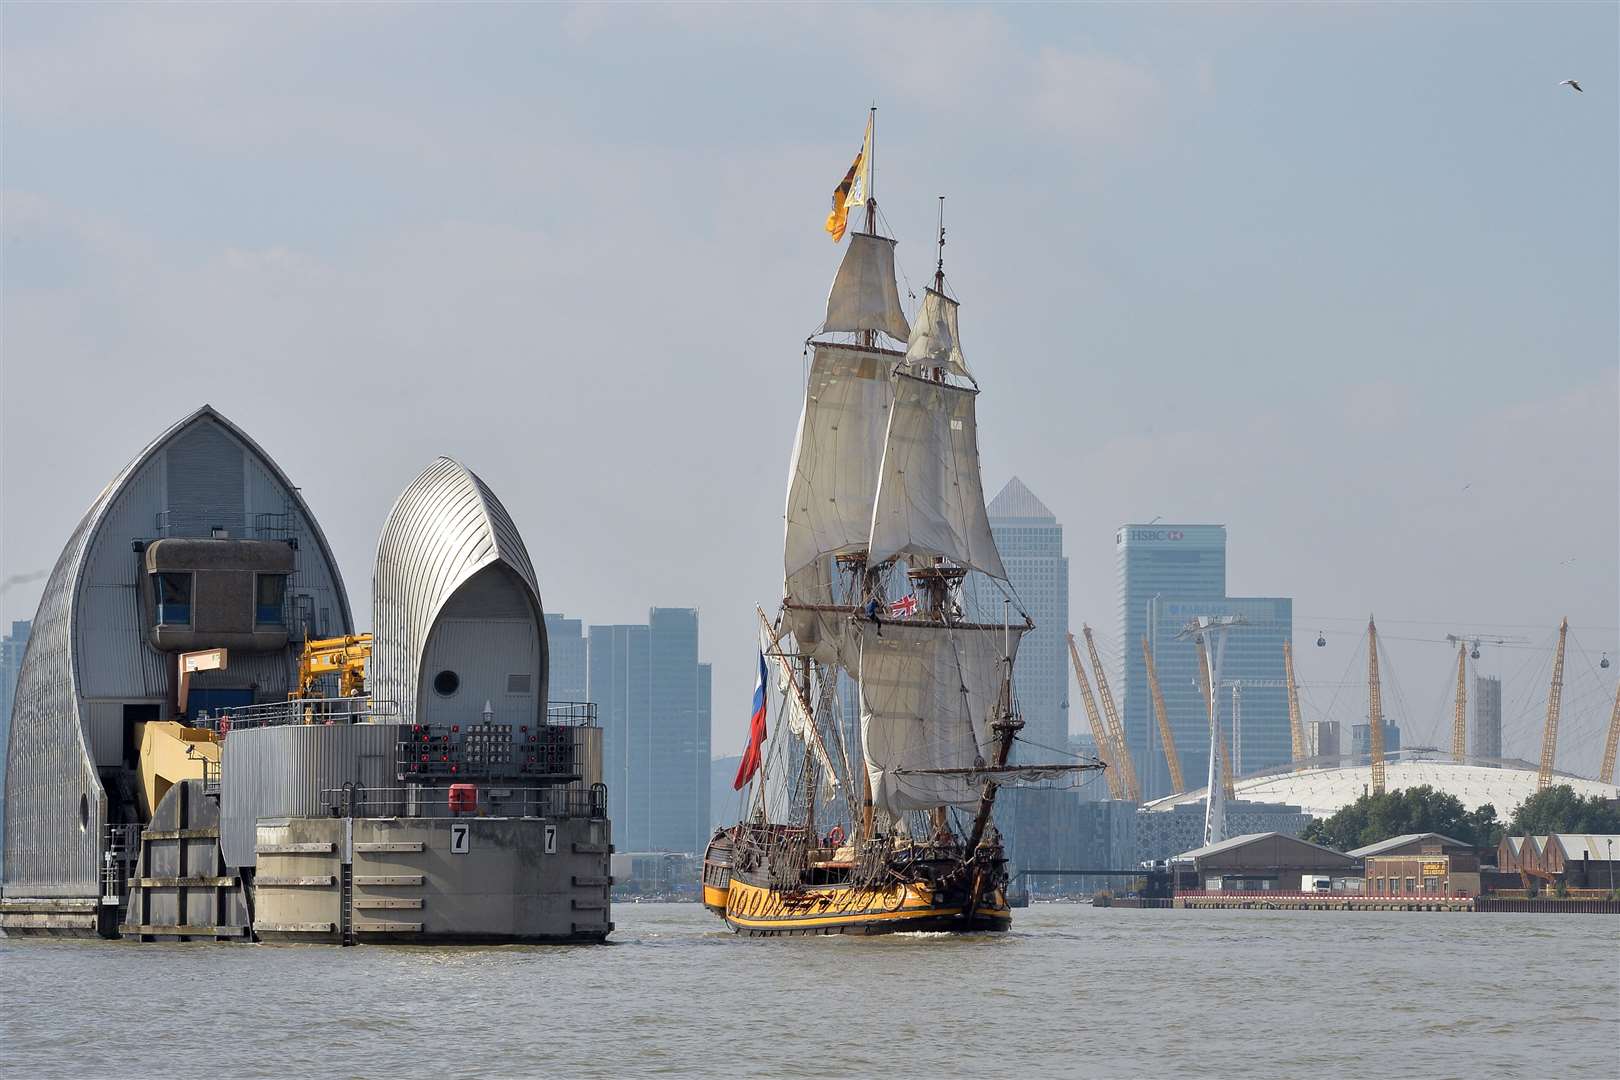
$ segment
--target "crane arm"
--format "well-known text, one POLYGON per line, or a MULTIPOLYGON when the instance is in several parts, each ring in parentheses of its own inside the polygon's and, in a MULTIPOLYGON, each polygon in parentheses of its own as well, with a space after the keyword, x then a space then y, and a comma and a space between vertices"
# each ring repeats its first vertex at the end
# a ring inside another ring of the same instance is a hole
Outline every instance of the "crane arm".
POLYGON ((1292 758, 1296 766, 1296 771, 1301 771, 1302 767, 1297 764, 1308 758, 1306 743, 1295 675, 1291 642, 1285 641, 1283 647, 1285 677, 1292 746, 1292 758))
POLYGON ((1466 719, 1467 701, 1466 678, 1466 663, 1468 655, 1468 645, 1459 643, 1452 745, 1453 759, 1459 763, 1465 762, 1466 754, 1466 744, 1467 726, 1466 719))
POLYGON ((1157 676, 1156 668, 1148 639, 1145 635, 1142 639, 1142 650, 1154 708, 1172 784, 1172 794, 1186 790, 1178 752, 1169 723, 1165 703, 1157 676))
POLYGON ((1376 625, 1370 616, 1368 630, 1368 706, 1370 745, 1372 794, 1376 796, 1386 794, 1386 771, 1383 722, 1381 708, 1381 693, 1379 677, 1376 625))
MULTIPOLYGON (((1117 760, 1117 755, 1098 710, 1089 681, 1080 658, 1073 633, 1066 634, 1073 667, 1078 681, 1094 741, 1098 749, 1098 755, 1105 765, 1110 765, 1117 760)), ((1122 776, 1117 769, 1110 767, 1105 769, 1105 776, 1111 797, 1116 800, 1125 798, 1122 776)))
POLYGON ((1614 776, 1617 753, 1620 749, 1620 685, 1617 685, 1615 701, 1611 716, 1602 765, 1598 777, 1601 782, 1610 784, 1614 783, 1614 776))
POLYGON ((1088 625, 1083 624, 1083 631, 1097 684, 1097 688, 1107 724, 1118 754, 1118 764, 1123 774, 1124 786, 1130 799, 1141 802, 1141 790, 1128 747, 1100 658, 1096 649, 1092 632, 1088 625))
POLYGON ((1547 709, 1537 789, 1545 789, 1550 786, 1555 758, 1560 711, 1568 622, 1566 616, 1561 623, 1558 643, 1555 653, 1552 676, 1547 702, 1547 709))

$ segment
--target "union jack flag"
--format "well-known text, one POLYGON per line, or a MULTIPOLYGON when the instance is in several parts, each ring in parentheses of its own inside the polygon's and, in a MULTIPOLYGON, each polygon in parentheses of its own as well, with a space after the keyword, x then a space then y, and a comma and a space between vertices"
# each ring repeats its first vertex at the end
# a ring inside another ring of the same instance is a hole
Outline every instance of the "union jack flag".
POLYGON ((891 602, 891 617, 896 619, 907 618, 915 614, 918 606, 917 601, 914 595, 908 595, 891 602))

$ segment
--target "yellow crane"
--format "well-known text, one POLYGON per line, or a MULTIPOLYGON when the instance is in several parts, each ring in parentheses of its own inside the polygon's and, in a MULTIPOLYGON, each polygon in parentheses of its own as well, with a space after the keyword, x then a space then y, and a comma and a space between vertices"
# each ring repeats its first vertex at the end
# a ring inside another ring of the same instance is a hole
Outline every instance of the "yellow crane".
POLYGON ((1295 675, 1291 642, 1284 640, 1283 647, 1284 667, 1292 747, 1292 759, 1296 767, 1296 771, 1302 771, 1304 767, 1301 763, 1308 757, 1306 743, 1295 675))
POLYGON ((1466 644, 1459 644, 1457 667, 1452 742, 1452 751, 1454 760, 1460 763, 1466 759, 1467 714, 1466 665, 1468 654, 1468 648, 1466 644))
POLYGON ((1617 753, 1620 749, 1620 685, 1617 685, 1615 701, 1611 717, 1602 765, 1598 777, 1601 782, 1610 784, 1614 783, 1614 776, 1617 753))
POLYGON ((1107 766, 1104 771, 1111 798, 1118 800, 1126 797, 1121 772, 1112 766, 1117 759, 1117 755, 1096 704, 1089 681, 1080 658, 1073 633, 1066 634, 1074 669, 1079 685, 1099 759, 1107 766))
POLYGON ((1378 663, 1377 633, 1374 621, 1370 614, 1368 630, 1368 710, 1371 756, 1371 787, 1373 796, 1386 794, 1386 772, 1384 738, 1378 663))
POLYGON ((1546 789, 1551 783, 1556 749, 1568 624, 1567 617, 1561 621, 1558 643, 1554 658, 1552 677, 1547 702, 1547 711, 1538 780, 1538 789, 1546 789))
POLYGON ((293 699, 314 698, 316 683, 323 676, 335 674, 338 678, 340 696, 349 697, 365 694, 366 666, 372 647, 372 635, 367 633, 333 638, 306 640, 299 661, 297 688, 288 695, 293 699))
POLYGON ((1118 765, 1122 772, 1128 798, 1136 802, 1141 802, 1141 791, 1129 750, 1100 658, 1096 649, 1092 632, 1088 625, 1083 624, 1083 635, 1086 641, 1106 722, 1118 754, 1118 765))
MULTIPOLYGON (((1200 688, 1207 718, 1212 727, 1219 724, 1218 714, 1215 710, 1210 679, 1207 653, 1202 634, 1195 638, 1196 653, 1200 688)), ((1229 748, 1223 748, 1221 755, 1222 790, 1227 801, 1233 801, 1235 797, 1235 788, 1231 765, 1231 754, 1229 748)))
POLYGON ((1148 637, 1141 638, 1142 650, 1154 708, 1164 750, 1172 787, 1172 793, 1178 793, 1185 790, 1184 778, 1178 752, 1169 723, 1165 704, 1156 673, 1156 669, 1148 637))

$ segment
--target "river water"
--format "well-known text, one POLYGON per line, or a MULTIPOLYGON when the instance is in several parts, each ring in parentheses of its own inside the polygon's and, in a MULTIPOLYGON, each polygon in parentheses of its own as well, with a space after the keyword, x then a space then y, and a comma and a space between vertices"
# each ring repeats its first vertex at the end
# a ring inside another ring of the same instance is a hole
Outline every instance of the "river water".
POLYGON ((756 940, 735 938, 698 905, 619 904, 613 945, 602 947, 419 948, 137 944, 0 939, 0 1073, 21 1077, 232 1077, 305 1075, 369 1077, 939 1077, 1620 1077, 1620 918, 1564 915, 1128 910, 1045 904, 1018 911, 1012 934, 756 940))

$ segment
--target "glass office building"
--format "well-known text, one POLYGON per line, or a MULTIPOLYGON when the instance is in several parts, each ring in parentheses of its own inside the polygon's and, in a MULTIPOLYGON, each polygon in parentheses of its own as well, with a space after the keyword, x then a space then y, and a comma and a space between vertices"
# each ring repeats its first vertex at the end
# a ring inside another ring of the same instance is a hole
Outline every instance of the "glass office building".
POLYGON ((622 850, 700 852, 709 834, 711 672, 698 663, 698 614, 695 609, 652 608, 647 625, 594 626, 589 628, 588 689, 604 731, 604 766, 616 846, 622 850))
POLYGON ((557 702, 584 702, 588 700, 587 669, 587 641, 582 620, 566 618, 563 614, 546 613, 545 617, 549 663, 548 672, 549 700, 557 702))
MULTIPOLYGON (((1196 647, 1192 640, 1177 638, 1187 624, 1198 617, 1239 616, 1243 622, 1227 632, 1217 703, 1224 741, 1235 778, 1289 762, 1293 758, 1282 647, 1292 636, 1292 601, 1288 598, 1230 598, 1190 601, 1160 597, 1149 603, 1147 630, 1169 723, 1188 788, 1203 787, 1208 777, 1209 728, 1198 677, 1196 647)), ((1134 757, 1146 799, 1172 793, 1167 761, 1149 697, 1143 756, 1134 757)), ((1134 659, 1143 669, 1143 694, 1147 695, 1145 669, 1138 646, 1134 659)))
MULTIPOLYGON (((1222 600, 1226 594, 1226 530, 1222 525, 1155 524, 1128 524, 1116 531, 1119 645, 1123 654, 1124 686, 1114 687, 1126 739, 1147 799, 1168 793, 1169 781, 1162 760, 1155 766, 1149 755, 1150 729, 1155 726, 1140 641, 1147 636, 1151 604, 1160 598, 1185 602, 1222 600)), ((1187 774, 1188 785, 1201 787, 1202 779, 1187 774)), ((1168 696, 1170 687, 1161 669, 1160 681, 1168 696)), ((1200 761, 1207 757, 1207 748, 1199 751, 1200 761)))

